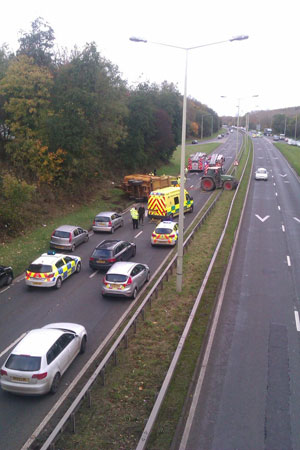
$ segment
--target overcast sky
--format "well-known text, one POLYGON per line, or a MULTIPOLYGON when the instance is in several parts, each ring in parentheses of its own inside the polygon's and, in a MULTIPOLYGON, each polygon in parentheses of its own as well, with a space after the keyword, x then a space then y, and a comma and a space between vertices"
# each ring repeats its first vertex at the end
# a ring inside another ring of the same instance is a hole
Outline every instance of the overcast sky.
POLYGON ((41 16, 54 30, 57 46, 70 49, 77 45, 80 49, 88 42, 95 41, 102 56, 118 66, 123 77, 132 85, 142 81, 161 83, 165 80, 175 84, 183 94, 185 59, 185 51, 152 44, 134 43, 128 40, 130 36, 137 36, 152 41, 184 47, 190 47, 225 40, 238 35, 250 35, 248 40, 221 44, 189 51, 188 74, 188 95, 206 104, 220 114, 236 115, 239 98, 241 114, 251 110, 300 106, 299 69, 300 0, 287 0, 280 2, 265 0, 240 1, 232 0, 214 1, 192 0, 48 0, 10 0, 1 5, 0 46, 6 42, 12 51, 18 49, 19 30, 30 31, 32 21, 41 16), (259 94, 258 98, 251 97, 259 94))

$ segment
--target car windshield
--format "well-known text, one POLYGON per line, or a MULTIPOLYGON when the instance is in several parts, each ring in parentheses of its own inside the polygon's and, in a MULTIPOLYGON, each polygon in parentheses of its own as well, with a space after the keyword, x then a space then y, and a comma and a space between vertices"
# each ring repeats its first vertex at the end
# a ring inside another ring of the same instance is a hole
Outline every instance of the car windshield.
POLYGON ((173 230, 169 228, 156 228, 155 233, 158 234, 168 234, 172 233, 173 230))
POLYGON ((31 264, 28 269, 30 272, 41 273, 45 273, 52 272, 52 266, 48 265, 40 264, 31 264))
POLYGON ((257 172, 260 173, 266 173, 266 169, 260 168, 262 169, 258 169, 257 172))
POLYGON ((106 249, 95 249, 92 255, 93 257, 98 258, 109 258, 111 255, 111 251, 106 249))
POLYGON ((126 282, 127 278, 127 276, 126 275, 116 274, 106 274, 106 281, 111 282, 126 282))
POLYGON ((25 355, 19 355, 11 354, 6 363, 5 367, 10 369, 24 371, 37 371, 40 369, 41 363, 41 357, 25 355))
POLYGON ((100 222, 109 222, 110 220, 110 218, 105 216, 97 216, 95 219, 95 221, 100 222))
POLYGON ((53 235, 53 236, 61 238, 69 238, 70 234, 69 232, 64 231, 56 230, 53 235))

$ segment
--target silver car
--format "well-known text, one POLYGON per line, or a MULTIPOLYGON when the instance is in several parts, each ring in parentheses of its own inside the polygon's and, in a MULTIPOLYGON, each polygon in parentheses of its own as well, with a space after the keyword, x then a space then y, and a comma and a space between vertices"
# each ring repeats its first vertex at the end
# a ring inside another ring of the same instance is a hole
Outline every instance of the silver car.
POLYGON ((42 328, 29 331, 13 350, 2 367, 0 382, 2 389, 16 394, 33 395, 38 395, 45 394, 49 392, 54 393, 57 391, 61 377, 79 353, 84 353, 86 347, 87 337, 86 329, 82 325, 71 323, 55 323, 46 325, 42 328))
POLYGON ((73 252, 78 245, 89 240, 89 236, 88 231, 80 227, 68 225, 64 225, 57 228, 52 234, 50 242, 50 248, 69 250, 73 252))
POLYGON ((255 173, 255 179, 258 180, 262 180, 267 181, 268 179, 268 173, 266 169, 264 168, 258 168, 255 173))
POLYGON ((105 296, 111 295, 112 296, 124 296, 134 298, 136 298, 138 292, 146 282, 150 281, 150 268, 145 264, 130 262, 116 262, 107 272, 103 279, 102 290, 102 295, 105 296))
POLYGON ((119 214, 115 212, 109 211, 105 212, 101 212, 97 214, 93 222, 92 228, 94 232, 105 231, 112 233, 119 227, 123 227, 124 223, 123 217, 119 214))

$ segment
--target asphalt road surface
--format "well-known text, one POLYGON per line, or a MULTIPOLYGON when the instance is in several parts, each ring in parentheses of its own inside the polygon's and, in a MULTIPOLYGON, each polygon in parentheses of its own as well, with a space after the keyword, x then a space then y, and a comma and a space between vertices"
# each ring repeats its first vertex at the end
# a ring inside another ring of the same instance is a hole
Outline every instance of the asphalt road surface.
MULTIPOLYGON (((130 299, 110 298, 103 298, 100 292, 103 273, 94 272, 89 268, 88 259, 96 245, 101 241, 108 238, 121 239, 135 242, 137 246, 136 257, 132 260, 148 264, 152 274, 161 263, 170 250, 166 248, 151 248, 150 237, 155 225, 146 219, 143 226, 134 231, 129 212, 124 214, 125 226, 117 230, 113 236, 105 233, 93 234, 90 238, 89 242, 78 247, 74 253, 82 257, 82 271, 78 274, 74 274, 65 281, 59 290, 54 289, 36 288, 28 290, 23 279, 18 281, 16 279, 9 289, 1 289, 0 294, 0 361, 1 367, 12 348, 12 344, 26 331, 43 326, 48 323, 65 321, 79 323, 86 327, 88 334, 88 342, 86 354, 78 356, 62 379, 58 393, 54 396, 48 395, 41 397, 25 397, 13 395, 0 390, 0 449, 11 450, 19 450, 50 410, 57 400, 105 338, 131 303, 130 299)), ((194 199, 194 213, 185 215, 185 225, 189 224, 208 198, 208 193, 200 192, 200 176, 197 172, 187 175, 187 188, 194 199)), ((235 133, 222 140, 218 153, 223 153, 226 158, 225 166, 229 167, 234 158, 236 146, 236 135, 235 133)), ((51 234, 53 230, 49 230, 49 240, 51 234)))
POLYGON ((300 415, 300 328, 299 321, 300 299, 300 181, 280 153, 267 138, 254 139, 254 170, 264 166, 269 172, 269 181, 255 181, 252 177, 250 190, 238 243, 224 297, 220 316, 203 381, 195 411, 190 411, 185 432, 189 437, 181 442, 180 450, 279 450, 300 449, 299 419, 300 415))

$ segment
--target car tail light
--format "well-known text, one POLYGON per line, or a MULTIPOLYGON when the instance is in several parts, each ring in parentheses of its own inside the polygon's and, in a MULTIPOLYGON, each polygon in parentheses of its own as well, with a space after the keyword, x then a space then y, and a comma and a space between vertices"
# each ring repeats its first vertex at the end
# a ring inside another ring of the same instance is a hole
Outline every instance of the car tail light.
POLYGON ((170 238, 174 238, 175 236, 175 234, 173 234, 169 235, 170 238))
POLYGON ((94 261, 96 259, 94 257, 90 257, 89 259, 90 261, 94 261))
POLYGON ((72 233, 70 233, 69 236, 69 243, 73 242, 72 241, 72 233))
POLYGON ((55 230, 54 230, 51 236, 52 238, 54 236, 55 232, 55 230))
POLYGON ((106 282, 106 278, 104 275, 103 280, 103 284, 108 284, 107 280, 106 282))
POLYGON ((108 223, 108 226, 112 226, 112 222, 110 220, 108 223))
POLYGON ((111 259, 107 259, 108 264, 109 263, 112 263, 116 262, 116 258, 109 258, 111 259))
POLYGON ((54 273, 49 273, 45 274, 46 279, 47 278, 51 278, 54 277, 54 273))
POLYGON ((43 372, 45 373, 37 374, 32 375, 32 378, 37 378, 35 379, 41 380, 47 377, 47 372, 43 372))
POLYGON ((129 277, 125 285, 127 286, 128 285, 132 284, 133 280, 132 282, 132 277, 129 277))
POLYGON ((0 374, 2 376, 7 375, 7 371, 6 371, 3 369, 1 369, 0 374))
POLYGON ((93 225, 95 225, 95 220, 93 220, 93 225))

